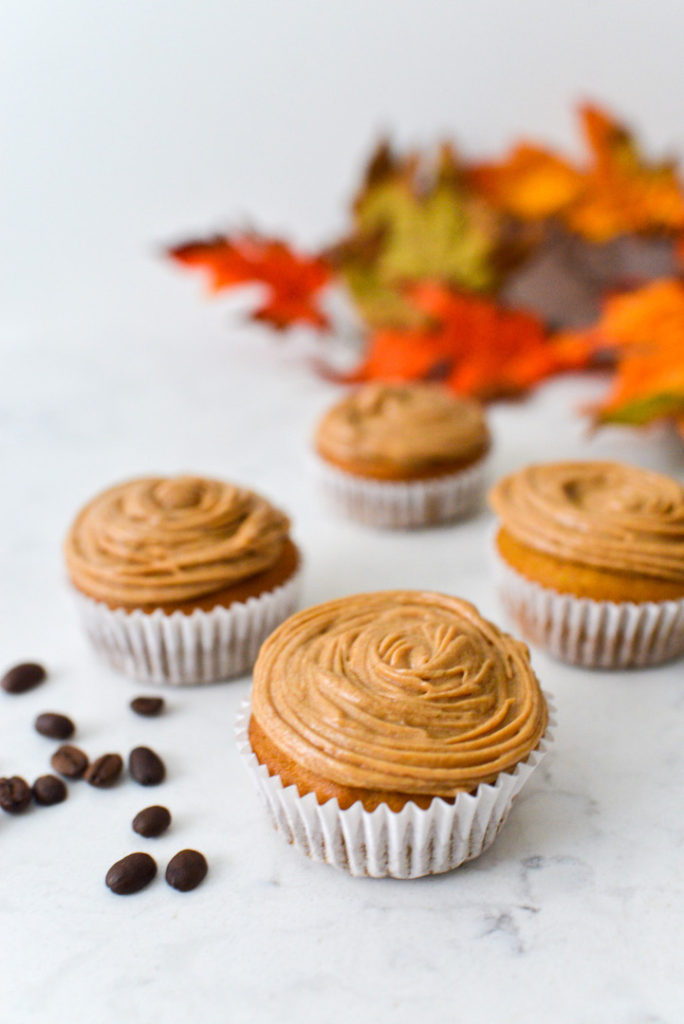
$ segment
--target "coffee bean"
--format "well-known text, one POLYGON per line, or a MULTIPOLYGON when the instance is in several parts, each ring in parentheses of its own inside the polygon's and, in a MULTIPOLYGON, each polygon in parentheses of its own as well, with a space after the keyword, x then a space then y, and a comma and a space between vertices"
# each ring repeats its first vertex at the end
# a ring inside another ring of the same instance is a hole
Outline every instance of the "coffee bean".
POLYGON ((31 789, 23 778, 15 776, 8 778, 0 778, 0 808, 8 813, 14 814, 22 812, 28 807, 32 796, 31 789))
POLYGON ((35 687, 45 679, 47 674, 43 666, 36 663, 22 663, 16 665, 8 670, 0 681, 0 685, 7 692, 13 694, 21 694, 35 687))
POLYGON ((39 777, 33 784, 33 795, 36 803, 45 806, 50 806, 64 801, 67 796, 67 789, 63 781, 55 776, 50 774, 39 777))
POLYGON ((106 788, 112 786, 116 781, 120 775, 123 769, 123 761, 120 755, 116 753, 109 753, 101 756, 91 763, 87 768, 85 772, 85 778, 88 783, 97 788, 106 788))
POLYGON ((111 866, 106 875, 106 884, 115 894, 126 895, 138 892, 152 881, 157 871, 157 864, 149 854, 141 852, 136 852, 126 856, 111 866))
POLYGON ((154 751, 147 747, 137 747, 129 754, 129 770, 132 777, 140 784, 146 786, 159 785, 165 777, 165 767, 163 761, 154 751))
POLYGON ((75 726, 71 719, 64 715, 50 712, 46 712, 37 716, 34 724, 36 729, 40 734, 49 738, 64 740, 72 736, 75 730, 75 726))
POLYGON ((135 832, 147 838, 157 837, 163 833, 169 826, 171 822, 171 815, 169 811, 166 807, 158 805, 154 805, 141 810, 135 817, 132 823, 132 827, 135 832))
POLYGON ((174 856, 169 863, 166 870, 166 880, 169 885, 182 892, 190 891, 198 886, 206 876, 208 869, 207 862, 203 854, 195 850, 187 849, 181 851, 174 856))
POLYGON ((71 779, 76 779, 82 777, 88 766, 88 759, 85 753, 77 747, 67 744, 59 747, 52 756, 51 763, 54 769, 61 775, 71 779))
POLYGON ((152 717, 160 714, 164 708, 164 700, 160 697, 151 697, 141 696, 134 699, 130 702, 130 708, 137 714, 146 717, 152 717))

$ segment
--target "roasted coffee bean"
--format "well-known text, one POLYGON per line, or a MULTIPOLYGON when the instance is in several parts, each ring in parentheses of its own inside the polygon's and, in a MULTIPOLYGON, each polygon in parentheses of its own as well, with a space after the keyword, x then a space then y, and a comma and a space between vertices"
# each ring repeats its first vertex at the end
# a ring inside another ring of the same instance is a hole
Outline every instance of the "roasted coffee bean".
POLYGON ((67 744, 59 747, 52 756, 51 763, 54 769, 62 776, 72 779, 78 779, 83 775, 88 766, 88 759, 85 753, 77 747, 67 744))
POLYGON ((126 895, 138 892, 152 881, 156 874, 157 868, 156 862, 149 854, 141 852, 135 852, 121 859, 111 866, 106 875, 106 884, 115 894, 126 895))
POLYGON ((166 880, 169 885, 182 892, 190 891, 198 886, 206 876, 208 869, 207 862, 203 854, 195 850, 185 849, 176 854, 169 863, 166 870, 166 880))
POLYGON ((32 796, 31 789, 23 778, 15 776, 8 778, 0 778, 0 808, 8 813, 14 814, 22 812, 28 807, 32 796))
POLYGON ((88 783, 97 788, 106 788, 112 786, 119 777, 123 769, 123 761, 120 755, 116 753, 108 753, 99 757, 88 766, 85 772, 85 778, 88 783))
POLYGON ((49 774, 37 778, 32 786, 35 802, 44 806, 50 806, 64 801, 67 796, 67 789, 63 781, 54 775, 49 774))
POLYGON ((147 838, 157 837, 167 830, 171 822, 171 815, 169 811, 166 807, 158 805, 154 805, 141 810, 135 817, 132 823, 132 827, 135 832, 147 838))
POLYGON ((75 726, 71 719, 64 715, 50 712, 46 712, 37 716, 34 724, 36 729, 40 734, 49 738, 64 740, 72 736, 75 730, 75 726))
POLYGON ((146 786, 157 785, 162 782, 165 776, 165 767, 163 761, 154 751, 147 747, 137 747, 129 754, 129 770, 132 777, 140 784, 146 786))
POLYGON ((130 708, 137 714, 146 717, 152 717, 160 714, 164 708, 164 700, 160 697, 153 697, 141 696, 134 699, 130 702, 130 708))
POLYGON ((35 687, 45 679, 47 674, 43 666, 36 663, 20 663, 9 669, 0 681, 0 685, 7 692, 13 694, 21 694, 35 687))

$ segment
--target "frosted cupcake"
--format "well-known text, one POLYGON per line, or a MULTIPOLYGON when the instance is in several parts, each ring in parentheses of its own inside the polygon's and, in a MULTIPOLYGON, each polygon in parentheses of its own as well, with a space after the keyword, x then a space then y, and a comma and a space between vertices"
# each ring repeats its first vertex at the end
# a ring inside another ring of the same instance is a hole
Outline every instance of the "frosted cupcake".
POLYGON ((426 592, 398 591, 356 595, 310 608, 291 617, 274 632, 262 648, 255 667, 251 709, 238 723, 238 743, 278 829, 307 855, 358 875, 412 877, 446 871, 486 850, 507 818, 512 802, 547 749, 548 709, 524 646, 485 621, 471 604, 452 597, 426 592))
POLYGON ((671 478, 631 466, 608 462, 564 462, 530 466, 501 480, 492 490, 489 499, 500 521, 495 544, 500 593, 505 606, 525 637, 566 661, 580 665, 611 668, 652 665, 684 653, 684 487, 671 478))
POLYGON ((471 512, 482 496, 484 459, 491 443, 482 408, 472 400, 457 397, 439 385, 421 383, 403 385, 367 384, 349 393, 322 417, 314 437, 323 490, 330 504, 346 516, 372 526, 396 528, 418 527, 456 519, 471 512))
POLYGON ((102 491, 77 514, 65 541, 66 565, 89 639, 111 665, 138 679, 175 683, 212 682, 249 671, 263 641, 295 608, 301 556, 289 536, 289 519, 265 499, 251 491, 226 482, 192 476, 139 478, 102 491))

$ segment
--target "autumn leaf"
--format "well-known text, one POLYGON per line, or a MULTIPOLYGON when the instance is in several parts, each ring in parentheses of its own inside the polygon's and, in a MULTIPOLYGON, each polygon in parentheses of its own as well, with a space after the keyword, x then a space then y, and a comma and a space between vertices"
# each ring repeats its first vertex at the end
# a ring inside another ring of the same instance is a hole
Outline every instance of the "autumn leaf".
POLYGON ((673 162, 650 163, 646 160, 631 132, 596 106, 588 104, 580 107, 580 117, 587 148, 587 160, 575 164, 542 147, 527 143, 519 144, 502 162, 476 165, 468 171, 468 181, 477 192, 502 209, 523 219, 539 220, 555 216, 574 232, 594 243, 602 243, 623 234, 638 233, 678 232, 684 228, 684 193, 673 162))
POLYGON ((567 226, 591 240, 600 242, 624 233, 647 231, 678 231, 684 227, 684 195, 673 164, 669 162, 646 163, 632 134, 595 106, 585 105, 580 111, 585 135, 592 159, 585 175, 584 186, 567 211, 567 226))
POLYGON ((486 196, 495 205, 524 220, 544 219, 565 209, 578 194, 582 186, 582 173, 553 153, 531 143, 520 143, 503 162, 475 165, 469 170, 468 179, 475 190, 486 196))
POLYGON ((607 294, 643 286, 650 281, 677 274, 679 269, 675 239, 667 236, 638 234, 622 235, 601 244, 591 243, 557 223, 547 224, 543 243, 507 280, 498 297, 503 304, 532 310, 548 324, 558 330, 586 328, 597 321, 607 294))
POLYGON ((550 340, 541 322, 529 313, 501 308, 489 299, 467 295, 449 288, 438 282, 414 285, 408 291, 407 298, 427 321, 426 326, 410 329, 379 329, 371 334, 366 355, 361 365, 345 379, 352 381, 440 379, 456 392, 486 399, 520 394, 553 373, 586 365, 590 348, 582 339, 565 339, 559 346, 550 340))
POLYGON ((353 228, 348 236, 328 253, 367 323, 373 327, 419 326, 420 312, 406 300, 406 283, 428 279, 435 280, 476 293, 491 293, 499 284, 504 268, 518 257, 522 243, 505 217, 468 188, 453 148, 444 145, 433 163, 415 153, 398 158, 384 142, 372 157, 361 188, 353 203, 353 228))
POLYGON ((588 344, 596 353, 608 353, 615 363, 615 381, 604 402, 595 410, 597 421, 641 425, 656 420, 675 418, 681 430, 684 422, 684 282, 672 278, 650 284, 632 293, 611 297, 606 301, 603 314, 597 324, 589 330, 565 336, 565 341, 588 344))
POLYGON ((202 270, 207 274, 211 291, 218 292, 238 286, 257 283, 266 287, 266 297, 251 315, 252 319, 263 321, 280 330, 296 324, 307 324, 319 328, 326 327, 328 322, 318 303, 321 290, 330 281, 331 271, 326 261, 319 257, 308 257, 294 251, 284 242, 251 234, 245 234, 232 237, 218 236, 209 240, 185 243, 169 250, 170 257, 183 265, 202 270))
POLYGON ((278 240, 245 233, 181 245, 168 252, 178 263, 203 270, 213 292, 253 284, 262 285, 263 299, 250 316, 280 330, 299 322, 320 328, 329 326, 321 305, 322 291, 328 284, 345 285, 367 328, 365 356, 356 370, 341 380, 443 380, 456 392, 487 399, 519 394, 555 373, 595 365, 610 365, 615 371, 614 387, 596 413, 598 422, 642 423, 672 418, 684 435, 684 282, 678 275, 684 270, 684 194, 674 163, 647 160, 630 130, 594 105, 579 108, 586 149, 584 159, 572 160, 532 142, 520 142, 503 161, 466 165, 447 144, 430 153, 398 155, 383 143, 372 157, 352 206, 349 234, 322 255, 304 255, 278 240), (550 325, 575 327, 573 333, 550 334, 550 325))

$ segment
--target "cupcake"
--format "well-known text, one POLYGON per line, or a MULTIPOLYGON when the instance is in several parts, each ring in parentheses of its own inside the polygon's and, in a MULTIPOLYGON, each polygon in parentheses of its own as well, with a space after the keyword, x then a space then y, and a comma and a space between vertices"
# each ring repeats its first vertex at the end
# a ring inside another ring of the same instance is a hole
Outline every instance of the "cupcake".
POLYGON ((246 708, 237 724, 238 744, 278 829, 307 855, 361 876, 410 878, 447 871, 486 850, 507 818, 512 802, 547 749, 548 709, 524 646, 483 619, 470 603, 446 595, 415 591, 391 591, 353 596, 315 606, 292 616, 265 641, 255 666, 250 715, 246 708))
POLYGON ((356 389, 331 408, 319 423, 314 439, 323 491, 331 506, 348 517, 372 526, 396 528, 418 527, 456 519, 469 513, 482 497, 484 458, 490 446, 490 437, 481 406, 469 399, 457 397, 441 386, 426 383, 397 385, 372 383, 356 389))
POLYGON ((295 609, 301 556, 289 537, 289 519, 260 495, 227 482, 191 476, 138 478, 101 492, 77 514, 65 541, 66 566, 90 641, 112 666, 140 680, 186 684, 214 681, 241 674, 251 669, 262 641, 295 609))
POLYGON ((674 479, 631 466, 608 462, 563 462, 530 466, 503 479, 492 489, 489 500, 500 521, 494 545, 499 589, 503 603, 524 636, 561 659, 580 666, 613 668, 653 665, 684 653, 684 488, 674 479))

